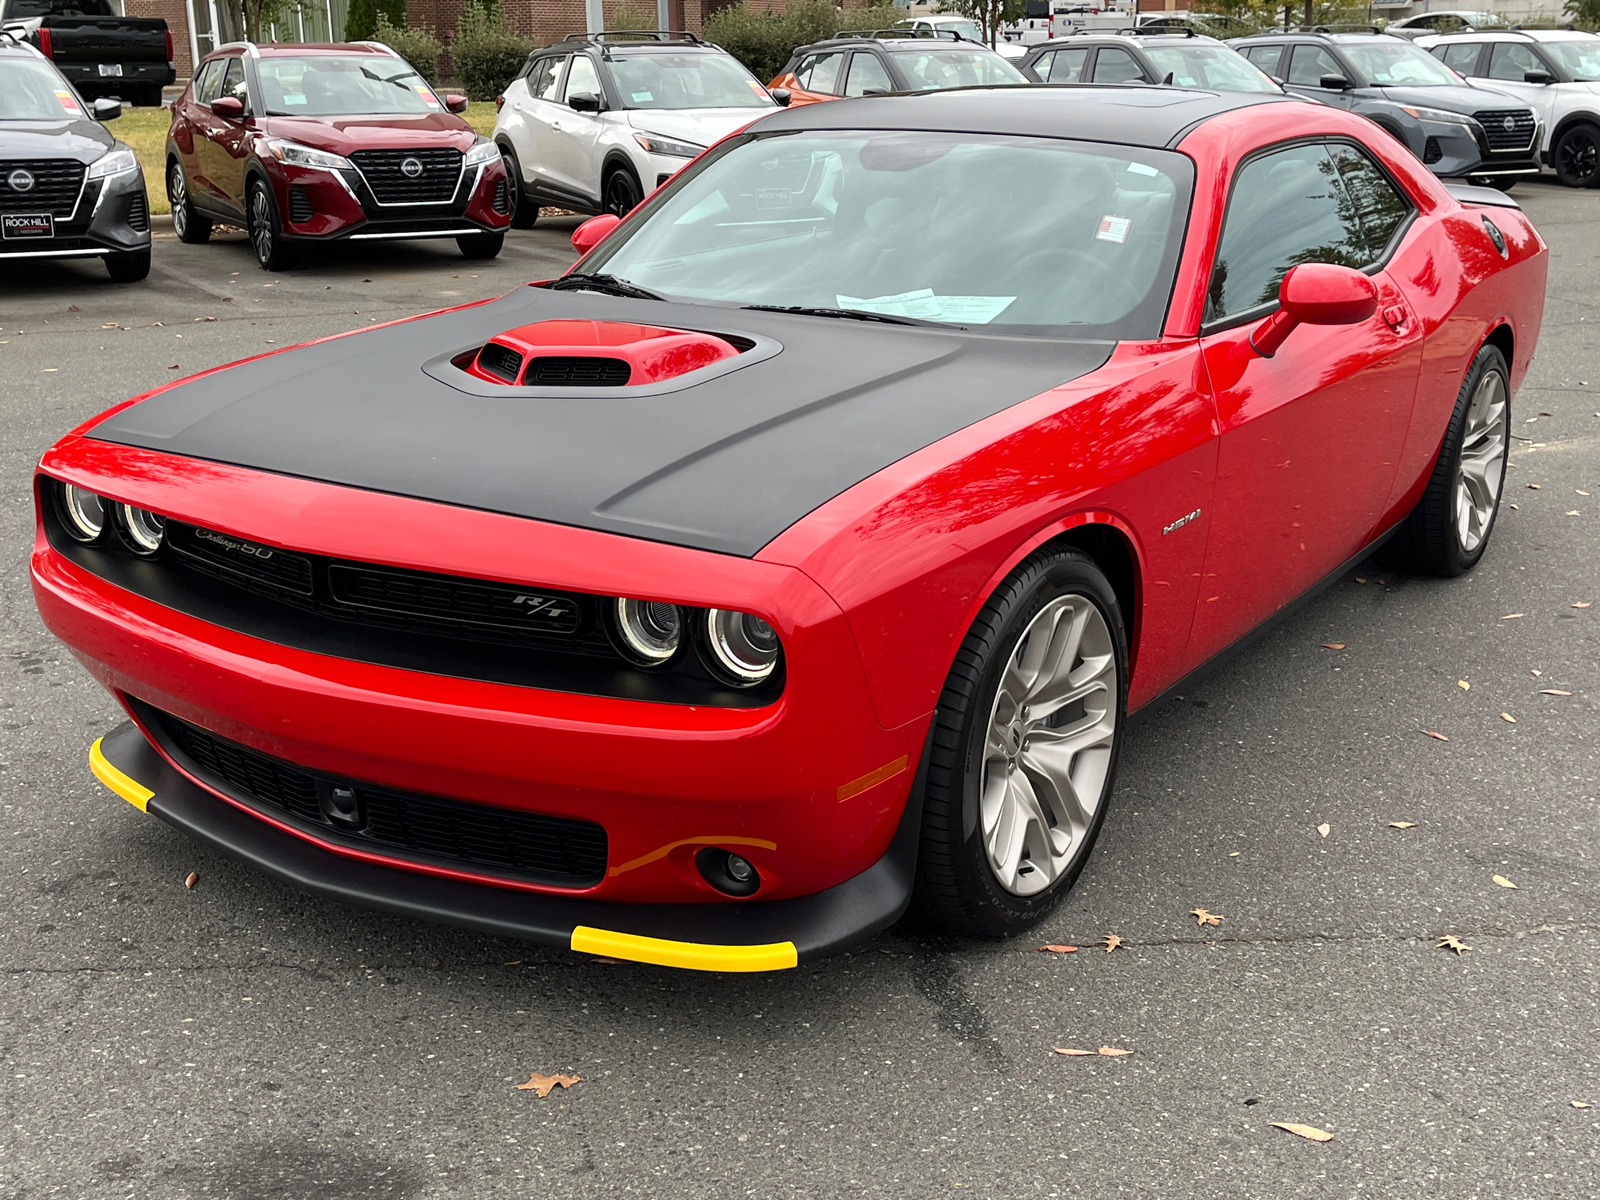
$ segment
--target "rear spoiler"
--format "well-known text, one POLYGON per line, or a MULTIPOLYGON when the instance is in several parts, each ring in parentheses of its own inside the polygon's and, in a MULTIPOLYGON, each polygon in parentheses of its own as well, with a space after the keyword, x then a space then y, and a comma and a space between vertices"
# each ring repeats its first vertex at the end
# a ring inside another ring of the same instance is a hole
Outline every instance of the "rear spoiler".
POLYGON ((1495 188, 1474 186, 1448 181, 1442 181, 1448 192, 1459 202, 1466 205, 1502 207, 1520 209, 1518 202, 1507 194, 1495 188))

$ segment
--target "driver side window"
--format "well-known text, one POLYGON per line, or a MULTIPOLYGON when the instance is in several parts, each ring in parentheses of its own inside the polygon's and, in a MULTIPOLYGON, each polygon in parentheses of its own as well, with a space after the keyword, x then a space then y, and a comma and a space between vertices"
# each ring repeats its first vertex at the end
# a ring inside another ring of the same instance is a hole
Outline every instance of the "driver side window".
POLYGON ((844 95, 851 97, 864 96, 870 88, 886 92, 893 91, 893 85, 884 67, 873 52, 858 51, 853 54, 849 67, 844 95))
POLYGON ((193 95, 196 102, 208 104, 216 98, 221 82, 222 74, 225 67, 225 60, 213 59, 203 65, 195 82, 193 95))
POLYGON ((1319 88, 1321 79, 1325 75, 1345 75, 1346 73, 1329 52, 1320 46, 1303 44, 1293 47, 1288 83, 1319 88))
POLYGON ((234 57, 229 60, 226 72, 223 78, 220 95, 233 97, 239 99, 243 105, 245 117, 251 115, 251 109, 247 83, 245 77, 245 67, 242 57, 234 57))
POLYGON ((1524 82, 1526 71, 1546 70, 1545 65, 1531 48, 1521 44, 1510 42, 1495 42, 1492 47, 1489 75, 1492 79, 1520 82, 1524 82))
POLYGON ((572 96, 585 93, 598 97, 603 95, 597 72, 591 59, 585 54, 577 54, 572 57, 564 91, 564 98, 570 102, 572 96))

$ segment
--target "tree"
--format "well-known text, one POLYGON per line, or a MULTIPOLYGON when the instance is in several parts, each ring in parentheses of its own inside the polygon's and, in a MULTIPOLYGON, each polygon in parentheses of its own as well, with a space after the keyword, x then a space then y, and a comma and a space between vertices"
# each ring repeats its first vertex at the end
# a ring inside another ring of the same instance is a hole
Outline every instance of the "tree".
POLYGON ((986 41, 992 48, 996 43, 1002 26, 1022 20, 1026 11, 1026 0, 947 0, 948 4, 955 12, 972 20, 978 25, 986 41))

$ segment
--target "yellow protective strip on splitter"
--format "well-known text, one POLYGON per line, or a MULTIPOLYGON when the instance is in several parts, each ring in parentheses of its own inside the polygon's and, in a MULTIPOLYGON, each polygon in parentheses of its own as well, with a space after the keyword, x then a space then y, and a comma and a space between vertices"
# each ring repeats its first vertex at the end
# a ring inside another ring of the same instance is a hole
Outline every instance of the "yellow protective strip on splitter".
POLYGON ((797 949, 792 942, 757 945, 719 945, 673 941, 579 926, 571 934, 571 949, 580 952, 689 970, 736 972, 761 972, 795 968, 798 963, 797 949))
POLYGON ((127 775, 112 764, 105 756, 102 750, 103 737, 95 740, 89 753, 89 761, 93 774, 106 787, 141 811, 147 811, 148 802, 156 794, 127 775))

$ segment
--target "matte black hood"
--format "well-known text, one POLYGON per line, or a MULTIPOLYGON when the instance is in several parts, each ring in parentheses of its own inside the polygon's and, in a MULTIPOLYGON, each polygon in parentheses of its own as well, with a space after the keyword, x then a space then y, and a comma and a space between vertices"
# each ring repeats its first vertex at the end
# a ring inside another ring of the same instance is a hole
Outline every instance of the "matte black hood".
POLYGON ((1383 86, 1382 93, 1385 98, 1397 103, 1423 107, 1431 107, 1470 116, 1480 111, 1503 111, 1509 109, 1530 109, 1529 105, 1518 97, 1486 89, 1464 85, 1442 85, 1421 87, 1383 86))
POLYGON ((917 449, 1105 363, 1113 344, 961 332, 638 300, 524 287, 497 301, 291 350, 184 383, 116 414, 89 432, 97 439, 325 481, 747 556, 826 500, 917 449), (473 380, 449 361, 506 329, 550 318, 608 319, 726 334, 755 348, 722 363, 647 388, 510 388, 473 380))

